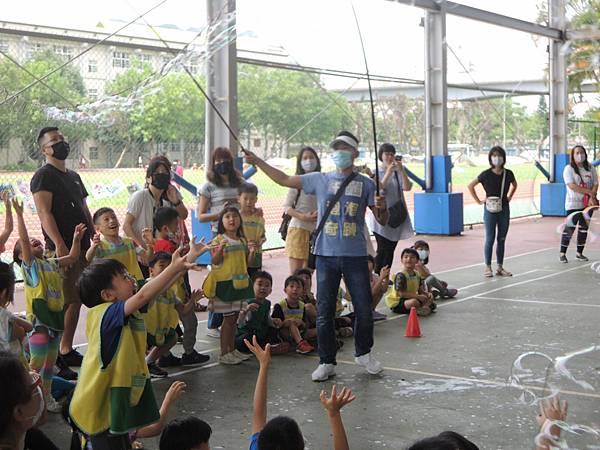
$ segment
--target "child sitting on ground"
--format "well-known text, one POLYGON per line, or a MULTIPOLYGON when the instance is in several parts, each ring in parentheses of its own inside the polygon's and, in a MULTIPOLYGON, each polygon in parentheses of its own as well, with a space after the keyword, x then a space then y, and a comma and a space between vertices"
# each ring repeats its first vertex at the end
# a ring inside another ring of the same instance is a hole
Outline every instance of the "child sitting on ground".
POLYGON ((312 291, 312 279, 313 271, 307 268, 301 268, 296 270, 293 274, 298 277, 303 281, 304 285, 304 292, 300 300, 304 302, 307 314, 308 322, 310 328, 316 327, 316 317, 317 313, 316 308, 316 298, 312 291))
POLYGON ((253 286, 255 298, 249 301, 246 307, 243 308, 239 317, 235 344, 238 351, 249 354, 249 350, 245 344, 244 339, 251 340, 252 336, 256 336, 260 345, 271 344, 272 353, 285 353, 289 351, 289 344, 281 340, 278 330, 273 323, 273 319, 270 318, 271 302, 266 298, 272 293, 272 277, 268 272, 262 271, 256 271, 252 277, 253 286))
POLYGON ((243 231, 249 247, 255 247, 254 257, 248 261, 248 273, 250 277, 262 268, 262 246, 266 240, 265 233, 265 221, 263 216, 258 214, 256 206, 258 191, 256 185, 248 183, 244 183, 239 187, 238 194, 238 202, 240 205, 240 213, 242 217, 243 231))
MULTIPOLYGON (((198 320, 194 310, 198 299, 197 294, 193 294, 190 287, 187 272, 176 280, 172 287, 175 296, 185 303, 192 303, 191 308, 177 310, 183 326, 183 333, 177 324, 176 329, 182 336, 182 341, 184 352, 181 359, 169 352, 158 359, 157 364, 160 368, 187 365, 201 364, 209 360, 209 356, 197 352, 195 348, 198 320)), ((173 252, 184 243, 181 238, 179 214, 175 208, 169 207, 159 207, 154 214, 154 225, 155 231, 153 243, 155 253, 164 252, 170 256, 173 252)), ((155 374, 162 372, 158 367, 153 367, 155 374)), ((189 246, 185 245, 182 251, 187 252, 189 246)))
POLYGON ((307 323, 308 319, 305 304, 300 299, 304 292, 304 284, 300 278, 292 275, 285 280, 284 289, 286 297, 274 306, 272 316, 275 326, 280 326, 282 336, 289 339, 290 338, 297 344, 296 352, 302 354, 306 354, 314 351, 314 347, 305 339, 312 339, 316 337, 316 328, 309 328, 307 323))
POLYGON ((426 316, 436 309, 436 306, 431 293, 425 291, 422 278, 416 271, 416 265, 419 258, 417 251, 411 248, 405 248, 401 254, 401 259, 403 266, 403 271, 396 274, 394 281, 394 288, 388 295, 386 299, 387 306, 394 312, 398 314, 408 314, 411 308, 415 307, 419 315, 426 316))
POLYGON ((83 360, 80 376, 70 407, 70 415, 73 422, 82 432, 89 436, 93 448, 130 449, 128 433, 158 421, 160 417, 154 396, 145 357, 147 333, 143 318, 139 311, 169 286, 185 271, 196 266, 195 261, 208 248, 200 243, 193 242, 189 253, 183 257, 179 250, 174 253, 171 264, 156 277, 147 282, 139 291, 135 292, 137 284, 120 261, 106 259, 95 261, 84 269, 79 279, 79 290, 83 303, 89 308, 87 317, 86 332, 89 345, 83 360))
MULTIPOLYGON (((169 373, 157 366, 156 361, 170 353, 170 349, 176 344, 177 340, 175 329, 179 321, 179 315, 185 315, 193 311, 194 305, 202 296, 201 291, 195 290, 185 304, 176 296, 175 283, 149 302, 147 312, 144 316, 147 333, 147 342, 150 349, 146 359, 151 376, 160 377, 166 377, 169 373)), ((156 253, 149 263, 150 279, 155 278, 167 268, 171 262, 171 254, 162 251, 156 253)), ((171 358, 176 358, 173 354, 171 358)))
MULTIPOLYGON (((296 421, 290 417, 280 416, 274 418, 267 422, 267 386, 268 372, 271 356, 269 343, 263 350, 254 336, 252 344, 246 340, 246 345, 259 361, 260 366, 255 388, 253 404, 252 435, 250 439, 250 450, 269 449, 304 450, 305 444, 301 431, 296 421)), ((338 395, 336 385, 332 389, 331 397, 327 398, 325 391, 321 390, 320 399, 328 415, 330 427, 333 437, 333 450, 348 450, 349 447, 341 416, 341 409, 356 398, 350 389, 344 387, 338 395)))
POLYGON ((51 386, 54 366, 57 360, 60 339, 64 328, 64 310, 63 279, 60 268, 72 265, 79 258, 81 241, 86 229, 85 225, 79 224, 75 227, 72 246, 68 255, 60 258, 45 258, 42 243, 37 239, 30 239, 23 217, 23 205, 13 198, 13 207, 17 216, 19 239, 13 250, 13 259, 17 265, 21 266, 25 286, 26 308, 27 319, 33 326, 33 330, 29 336, 30 365, 31 369, 40 374, 47 409, 52 412, 60 413, 60 406, 51 395, 51 386))
POLYGON ((159 450, 210 450, 209 440, 212 433, 212 429, 207 423, 200 419, 189 415, 188 417, 175 419, 168 424, 163 431, 160 439, 159 450))
MULTIPOLYGON (((171 407, 180 396, 185 392, 186 384, 181 381, 174 381, 171 385, 165 395, 159 411, 160 417, 158 422, 129 432, 128 435, 128 441, 132 444, 139 445, 131 448, 143 448, 141 442, 134 442, 138 439, 155 437, 160 435, 163 430, 168 428, 168 424, 165 428, 171 407)), ((63 419, 70 425, 72 432, 71 445, 70 450, 93 450, 88 436, 81 432, 69 417, 69 409, 72 398, 68 398, 64 404, 62 410, 63 419)), ((179 449, 181 447, 170 447, 179 449)))
POLYGON ((377 306, 387 291, 389 286, 389 281, 390 267, 386 266, 382 267, 378 276, 374 271, 375 261, 373 256, 369 255, 367 257, 371 288, 373 300, 372 306, 373 314, 373 321, 378 321, 385 320, 388 316, 375 310, 377 306))
POLYGON ((457 294, 459 290, 452 288, 448 288, 448 284, 444 281, 440 280, 430 272, 427 266, 429 261, 430 249, 428 243, 423 240, 417 240, 414 244, 412 248, 416 250, 419 256, 419 260, 416 265, 416 269, 422 279, 430 292, 436 297, 440 297, 444 299, 454 298, 457 294))
POLYGON ((91 246, 86 253, 86 259, 89 263, 95 258, 106 258, 116 260, 120 262, 126 267, 128 272, 138 281, 144 280, 138 261, 138 256, 143 264, 147 265, 153 255, 152 238, 152 230, 147 228, 142 231, 142 237, 146 248, 140 247, 130 237, 120 237, 119 232, 120 224, 115 212, 112 208, 104 207, 97 210, 94 214, 92 219, 96 233, 94 235, 91 246))

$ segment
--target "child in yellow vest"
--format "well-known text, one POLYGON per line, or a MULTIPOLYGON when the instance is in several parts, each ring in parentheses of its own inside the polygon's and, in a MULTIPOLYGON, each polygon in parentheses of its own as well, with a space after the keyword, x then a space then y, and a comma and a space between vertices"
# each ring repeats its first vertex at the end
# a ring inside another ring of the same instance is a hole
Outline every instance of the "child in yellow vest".
POLYGON ((390 292, 386 298, 386 304, 392 311, 398 314, 408 314, 413 306, 416 308, 419 315, 428 315, 436 309, 436 305, 433 299, 433 295, 425 290, 423 280, 416 270, 416 265, 419 260, 419 256, 416 250, 409 248, 405 248, 401 254, 401 260, 404 267, 403 271, 396 274, 394 281, 394 289, 390 292))
POLYGON ((316 327, 309 328, 308 323, 308 317, 304 302, 300 300, 305 291, 303 281, 299 277, 292 275, 285 280, 284 287, 286 298, 275 304, 272 315, 274 324, 281 327, 281 332, 282 336, 293 339, 297 346, 296 352, 302 354, 306 354, 314 351, 314 348, 306 339, 316 338, 316 327))
POLYGON ((131 275, 138 281, 144 280, 138 261, 138 256, 146 266, 153 255, 152 229, 147 228, 142 231, 142 237, 144 241, 145 248, 138 246, 130 237, 121 237, 119 234, 120 223, 113 209, 104 207, 97 210, 93 216, 93 221, 96 233, 93 238, 92 243, 86 254, 87 261, 90 262, 95 258, 105 258, 117 260, 123 264, 131 275))
POLYGON ((235 339, 236 325, 239 312, 246 304, 248 300, 254 298, 253 288, 248 275, 247 261, 254 259, 256 247, 249 247, 244 236, 242 226, 242 218, 237 208, 230 206, 223 209, 219 215, 216 237, 211 241, 211 250, 212 260, 211 269, 203 284, 203 292, 209 300, 209 309, 216 313, 222 313, 224 319, 220 334, 221 354, 218 361, 223 364, 238 364, 251 357, 238 351, 235 347, 235 339))
POLYGON ((146 426, 159 420, 159 413, 152 389, 145 357, 147 334, 143 318, 139 310, 164 291, 185 271, 196 266, 195 261, 207 248, 201 243, 192 243, 191 251, 183 257, 180 251, 173 253, 172 262, 161 274, 147 282, 140 290, 136 292, 137 282, 127 271, 124 265, 116 260, 102 259, 95 261, 84 269, 79 280, 79 290, 83 303, 89 308, 86 326, 86 336, 88 340, 88 349, 84 356, 79 379, 70 406, 70 419, 84 433, 89 436, 93 448, 130 449, 128 432, 146 426))
POLYGON ((26 334, 34 329, 32 324, 7 310, 8 305, 13 304, 15 281, 15 276, 12 267, 4 262, 0 262, 0 350, 8 352, 20 359, 29 372, 29 364, 24 354, 22 341, 26 334))
POLYGON ((265 231, 265 221, 263 215, 259 214, 256 206, 258 190, 255 184, 245 183, 238 188, 238 202, 240 205, 240 212, 242 219, 243 231, 249 247, 255 248, 254 257, 248 263, 248 273, 250 277, 256 272, 262 269, 262 245, 266 242, 265 231))
POLYGON ((75 227, 73 242, 69 255, 59 258, 43 258, 44 251, 42 243, 36 239, 30 239, 23 217, 23 204, 14 199, 13 207, 17 216, 19 241, 15 246, 13 254, 13 259, 22 269, 25 288, 27 320, 33 325, 33 331, 29 334, 30 358, 30 368, 40 374, 47 407, 49 411, 60 412, 60 406, 50 394, 54 366, 57 359, 59 342, 64 326, 64 313, 63 280, 59 268, 73 264, 79 257, 81 239, 86 229, 85 225, 80 224, 75 227))
MULTIPOLYGON (((171 348, 177 343, 177 335, 175 330, 179 322, 179 316, 193 312, 195 303, 202 298, 202 291, 195 290, 186 302, 177 295, 176 282, 165 291, 149 303, 147 312, 144 316, 147 333, 148 348, 151 349, 146 358, 150 374, 157 377, 165 377, 169 374, 155 363, 161 357, 169 354, 171 348)), ((150 280, 161 274, 171 263, 171 254, 164 252, 157 252, 149 263, 150 275, 150 280)), ((173 354, 171 358, 177 358, 173 354)))

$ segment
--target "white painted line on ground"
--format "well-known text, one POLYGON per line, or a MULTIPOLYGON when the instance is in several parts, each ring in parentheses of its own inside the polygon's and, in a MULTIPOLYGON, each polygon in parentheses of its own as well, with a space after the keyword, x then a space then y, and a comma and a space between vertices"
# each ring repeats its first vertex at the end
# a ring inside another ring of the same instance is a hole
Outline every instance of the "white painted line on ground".
MULTIPOLYGON (((538 253, 553 249, 556 247, 547 247, 545 248, 510 256, 505 258, 505 260, 508 260, 538 253)), ((436 271, 435 274, 447 273, 459 270, 481 266, 486 264, 483 262, 473 264, 454 268, 441 271, 436 271)))
MULTIPOLYGON (((493 278, 489 278, 484 281, 465 286, 456 288, 460 291, 468 290, 470 288, 486 284, 495 283, 499 282, 502 279, 506 279, 506 277, 497 277, 493 278)), ((517 274, 510 278, 512 278, 512 279, 529 274, 530 273, 536 272, 540 269, 534 269, 529 271, 517 274)))
MULTIPOLYGON (((506 382, 482 379, 465 377, 417 370, 384 366, 384 370, 407 373, 416 375, 427 376, 444 379, 452 379, 471 382, 484 384, 501 387, 510 387, 510 385, 506 382)), ((600 394, 566 390, 560 390, 560 394, 566 394, 570 395, 594 398, 600 399, 600 394)), ((547 388, 536 386, 523 385, 523 388, 530 390, 543 391, 548 391, 547 388)), ((357 366, 356 362, 343 360, 337 360, 338 363, 357 366)))
MULTIPOLYGON (((152 382, 161 381, 167 381, 171 380, 175 377, 194 372, 217 366, 219 365, 219 361, 215 361, 215 362, 207 364, 201 365, 177 372, 169 373, 168 377, 162 378, 152 378, 151 380, 152 382)), ((214 348, 210 350, 215 350, 214 348)))
MULTIPOLYGON (((507 284, 503 286, 459 299, 449 300, 438 304, 438 309, 444 307, 470 300, 475 299, 480 296, 485 296, 489 294, 513 287, 537 281, 549 278, 591 266, 592 262, 584 265, 575 267, 568 269, 555 272, 542 276, 514 283, 507 284)), ((407 315, 403 315, 398 315, 387 318, 386 321, 394 320, 407 315)))
POLYGON ((546 301, 536 300, 518 299, 512 298, 490 297, 484 296, 478 296, 477 299, 482 299, 486 300, 499 301, 513 302, 520 303, 526 303, 543 304, 564 306, 575 307, 581 307, 579 306, 587 307, 600 308, 600 304, 573 303, 559 302, 546 301))

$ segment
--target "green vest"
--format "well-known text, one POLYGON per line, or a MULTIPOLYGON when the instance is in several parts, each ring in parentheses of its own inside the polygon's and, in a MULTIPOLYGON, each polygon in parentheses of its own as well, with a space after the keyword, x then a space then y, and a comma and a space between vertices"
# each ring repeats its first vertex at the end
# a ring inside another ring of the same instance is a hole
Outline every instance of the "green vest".
POLYGON ((141 314, 137 312, 129 316, 126 324, 122 329, 116 353, 106 367, 102 367, 101 348, 102 344, 101 329, 102 318, 111 303, 104 303, 90 309, 87 316, 86 333, 88 341, 88 349, 84 357, 79 377, 70 406, 70 415, 75 424, 87 435, 95 435, 108 430, 114 434, 123 434, 156 422, 161 418, 152 390, 148 369, 145 361, 146 339, 146 328, 141 314))
POLYGON ((166 335, 177 327, 179 320, 177 309, 176 311, 177 299, 175 293, 175 286, 173 285, 167 291, 153 299, 149 304, 147 313, 143 315, 146 328, 148 334, 154 337, 157 346, 164 345, 166 335))
POLYGON ((35 258, 35 264, 37 265, 38 283, 36 287, 32 287, 25 281, 26 311, 27 318, 31 323, 40 323, 54 330, 61 331, 64 329, 64 314, 63 310, 64 306, 63 281, 59 269, 58 262, 54 259, 45 259, 35 258), (37 320, 34 322, 34 316, 37 320))
MULTIPOLYGON (((238 336, 246 334, 255 334, 258 339, 264 339, 267 335, 269 326, 268 321, 271 305, 270 301, 265 299, 262 303, 259 303, 260 306, 258 310, 251 313, 250 320, 243 325, 237 328, 237 334, 238 336)), ((247 303, 249 304, 258 303, 254 298, 247 303)))

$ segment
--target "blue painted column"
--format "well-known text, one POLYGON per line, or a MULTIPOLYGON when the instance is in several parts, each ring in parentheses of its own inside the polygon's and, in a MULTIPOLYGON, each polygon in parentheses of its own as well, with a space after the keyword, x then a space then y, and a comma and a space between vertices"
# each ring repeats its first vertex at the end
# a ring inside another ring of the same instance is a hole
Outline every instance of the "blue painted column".
POLYGON ((566 185, 564 182, 563 173, 564 169, 569 163, 569 154, 559 153, 561 154, 555 154, 553 159, 554 163, 554 182, 544 183, 541 186, 541 192, 540 211, 543 216, 557 216, 562 217, 566 216, 565 202, 566 192, 566 185))

